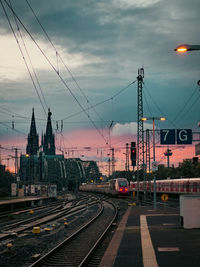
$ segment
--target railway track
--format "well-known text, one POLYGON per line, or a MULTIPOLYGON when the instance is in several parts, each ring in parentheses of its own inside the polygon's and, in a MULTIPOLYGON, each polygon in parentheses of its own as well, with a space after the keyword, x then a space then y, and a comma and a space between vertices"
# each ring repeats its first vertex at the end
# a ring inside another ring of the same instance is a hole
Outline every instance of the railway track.
POLYGON ((34 227, 34 226, 38 226, 60 218, 70 214, 71 213, 75 212, 83 208, 87 200, 87 204, 88 202, 88 198, 84 198, 86 197, 80 199, 62 203, 62 205, 55 206, 49 210, 44 209, 44 211, 40 210, 40 214, 30 218, 17 221, 11 224, 1 226, 0 237, 0 241, 7 239, 9 239, 34 227))
POLYGON ((49 252, 28 267, 48 266, 50 267, 61 266, 87 266, 91 256, 94 252, 105 235, 110 227, 111 227, 117 215, 117 210, 115 206, 111 203, 106 201, 99 202, 100 208, 96 216, 91 219, 85 224, 80 226, 73 234, 68 237, 61 243, 54 248, 49 252))
MULTIPOLYGON (((9 231, 4 234, 8 236, 4 239, 0 241, 0 266, 24 267, 28 266, 58 245, 65 239, 70 237, 82 227, 88 223, 92 218, 96 217, 96 214, 99 213, 101 199, 87 194, 87 197, 77 197, 77 199, 68 211, 62 214, 55 214, 50 218, 43 218, 38 221, 33 222, 26 225, 19 226, 17 231, 21 232, 20 234, 13 236, 9 231), (32 229, 33 225, 39 226, 37 225, 40 224, 40 233, 36 234, 32 233, 32 229), (6 247, 9 243, 12 247, 6 247)), ((101 228, 100 224, 97 228, 101 228)), ((101 222, 103 225, 105 224, 101 222)))

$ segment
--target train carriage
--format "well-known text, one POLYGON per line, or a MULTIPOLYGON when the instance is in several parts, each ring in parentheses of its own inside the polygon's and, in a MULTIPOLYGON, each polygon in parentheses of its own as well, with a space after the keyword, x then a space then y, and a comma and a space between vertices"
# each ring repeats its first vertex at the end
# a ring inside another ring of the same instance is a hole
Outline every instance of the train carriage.
POLYGON ((115 196, 126 196, 130 194, 129 184, 126 178, 115 178, 117 179, 112 179, 108 182, 99 184, 94 183, 92 184, 87 184, 85 183, 80 186, 79 189, 81 191, 95 192, 112 195, 115 196))
MULTIPOLYGON (((176 195, 183 194, 195 194, 200 193, 200 178, 181 178, 181 179, 161 180, 156 180, 156 192, 159 193, 178 194, 176 195)), ((130 185, 130 190, 133 191, 137 191, 139 187, 139 192, 144 192, 145 188, 145 184, 142 180, 138 182, 131 182, 130 185)), ((150 191, 153 192, 154 188, 154 182, 152 181, 146 181, 146 191, 150 191)))

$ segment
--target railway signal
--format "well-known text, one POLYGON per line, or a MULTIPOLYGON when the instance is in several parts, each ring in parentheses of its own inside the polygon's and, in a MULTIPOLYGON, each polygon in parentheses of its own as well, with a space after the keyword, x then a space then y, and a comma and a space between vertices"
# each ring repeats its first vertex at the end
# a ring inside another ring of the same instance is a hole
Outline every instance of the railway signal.
POLYGON ((135 142, 131 142, 131 146, 130 150, 131 154, 130 152, 131 158, 132 166, 136 166, 136 143, 135 142))

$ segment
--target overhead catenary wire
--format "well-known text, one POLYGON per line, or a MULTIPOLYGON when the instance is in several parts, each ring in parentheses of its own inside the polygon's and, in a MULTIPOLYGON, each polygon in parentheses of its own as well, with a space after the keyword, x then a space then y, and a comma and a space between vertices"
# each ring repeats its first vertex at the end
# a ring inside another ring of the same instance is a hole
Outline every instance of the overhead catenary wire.
POLYGON ((188 106, 190 102, 191 102, 194 95, 197 91, 197 86, 189 97, 188 100, 186 100, 183 106, 179 112, 177 114, 173 121, 176 121, 179 117, 179 119, 184 116, 184 115, 189 113, 190 110, 190 113, 192 109, 199 100, 200 98, 200 93, 197 98, 196 96, 194 100, 190 105, 191 106, 188 106), (186 108, 187 106, 187 110, 186 108))
MULTIPOLYGON (((99 130, 94 123, 87 112, 85 111, 91 108, 95 108, 93 107, 97 105, 90 106, 90 108, 84 109, 80 102, 77 99, 70 89, 60 75, 48 58, 44 53, 32 36, 22 22, 17 15, 13 9, 6 0, 5 1, 5 2, 9 8, 10 8, 14 15, 14 16, 19 22, 28 34, 32 40, 36 45, 40 51, 46 59, 47 61, 56 72, 60 78, 61 80, 65 85, 81 108, 83 113, 84 111, 85 113, 90 120, 93 124, 94 127, 99 131, 99 130)), ((116 97, 120 92, 119 92, 112 97, 116 97)), ((100 134, 104 139, 106 141, 103 135, 100 132, 100 134)), ((103 102, 109 101, 111 99, 104 101, 103 102)), ((125 90, 127 88, 125 88, 121 90, 125 90)), ((2 0, 1 0, 1 4, 2 2, 2 0)))
MULTIPOLYGON (((16 17, 15 17, 13 13, 14 19, 17 27, 18 33, 19 31, 20 37, 21 39, 26 52, 28 58, 33 72, 35 78, 41 94, 42 98, 47 110, 48 110, 48 109, 49 105, 48 107, 47 102, 46 100, 43 92, 38 78, 35 70, 33 66, 32 61, 31 59, 25 43, 24 40, 24 39, 20 30, 16 17)), ((46 110, 44 110, 44 111, 47 118, 47 115, 46 110)), ((11 5, 11 0, 9 0, 10 2, 11 5)))
MULTIPOLYGON (((191 94, 188 99, 184 102, 183 106, 177 113, 173 120, 170 120, 168 117, 167 119, 171 124, 173 127, 178 128, 176 124, 175 125, 175 121, 179 120, 177 119, 179 118, 180 120, 180 117, 184 116, 184 115, 189 113, 190 110, 191 112, 191 108, 194 107, 194 106, 200 98, 200 95, 196 98, 195 99, 193 102, 185 112, 184 111, 191 101, 195 93, 196 91, 197 93, 197 87, 196 87, 191 94)), ((161 109, 157 104, 151 95, 145 83, 144 86, 147 92, 154 103, 159 111, 162 113, 160 114, 164 114, 164 113, 161 109)))
POLYGON ((26 135, 25 133, 14 128, 2 122, 0 122, 0 125, 2 125, 7 128, 9 128, 15 131, 16 132, 21 134, 25 136, 26 137, 27 137, 27 133, 26 135))
MULTIPOLYGON (((158 105, 154 99, 151 95, 145 83, 144 82, 144 87, 146 90, 149 96, 154 104, 157 108, 160 113, 161 114, 165 116, 163 117, 167 117, 165 114, 158 105)), ((167 119, 171 124, 173 127, 177 128, 177 126, 172 122, 174 121, 171 121, 168 117, 167 119)))
MULTIPOLYGON (((72 79, 81 93, 84 97, 86 100, 88 104, 89 102, 90 107, 92 107, 92 103, 91 105, 90 101, 86 95, 83 90, 80 86, 72 73, 69 68, 64 61, 60 54, 57 50, 51 39, 39 19, 32 7, 28 1, 29 0, 26 0, 26 2, 32 12, 38 23, 42 29, 45 35, 50 43, 54 49, 56 54, 57 64, 57 71, 59 74, 59 69, 58 58, 60 59, 65 68, 66 68, 72 79)), ((94 107, 93 109, 94 111, 99 118, 105 123, 104 119, 101 117, 95 109, 94 107)))
MULTIPOLYGON (((43 104, 42 100, 40 96, 36 85, 31 72, 25 57, 22 49, 16 34, 14 29, 12 25, 7 12, 3 4, 2 0, 0 0, 3 10, 8 22, 10 27, 12 31, 18 46, 23 59, 27 69, 32 82, 35 90, 36 92, 42 107, 44 111, 46 116, 47 116, 47 114, 43 104)), ((14 12, 13 15, 15 16, 14 12)), ((19 29, 18 25, 17 28, 19 29)))
MULTIPOLYGON (((106 99, 95 104, 90 107, 86 108, 86 110, 90 110, 90 109, 103 104, 113 99, 123 92, 125 90, 128 88, 138 80, 136 80, 130 83, 130 84, 123 88, 117 93, 107 99, 106 99)), ((62 120, 66 120, 73 117, 78 115, 82 113, 82 111, 78 111, 80 112, 77 112, 62 119, 62 120)))
MULTIPOLYGON (((127 86, 121 89, 119 92, 112 96, 107 99, 106 99, 95 104, 91 107, 89 107, 85 110, 89 110, 93 107, 95 107, 103 104, 111 100, 116 97, 131 85, 135 83, 136 81, 136 80, 132 82, 127 86)), ((26 119, 30 120, 31 118, 32 117, 24 116, 23 116, 13 111, 11 111, 4 107, 0 107, 0 109, 2 109, 8 112, 7 114, 10 116, 12 116, 14 113, 15 117, 16 117, 24 119, 26 119)), ((62 119, 61 120, 61 121, 66 120, 70 118, 74 117, 82 113, 84 111, 80 111, 78 112, 77 112, 66 117, 62 119)), ((37 120, 41 120, 42 121, 47 120, 42 118, 37 118, 37 120)), ((79 123, 77 122, 67 122, 70 123, 79 123)), ((83 121, 79 122, 82 123, 83 123, 83 121)), ((2 112, 1 110, 0 112, 2 112)), ((4 113, 6 113, 5 111, 4 113)), ((124 122, 126 122, 125 120, 124 122)), ((109 124, 109 121, 108 122, 109 124)))
MULTIPOLYGON (((56 69, 55 67, 50 60, 46 55, 42 49, 40 47, 36 41, 26 27, 21 20, 17 15, 16 13, 10 5, 7 0, 4 0, 6 4, 10 9, 13 13, 19 22, 27 33, 31 39, 35 44, 41 53, 52 68, 58 76, 65 87, 70 93, 79 106, 88 118, 94 127, 100 135, 104 140, 107 144, 107 141, 103 134, 101 132, 97 127, 93 121, 90 116, 86 111, 86 110, 69 87, 64 79, 56 69)), ((2 5, 3 7, 2 1, 3 0, 0 0, 2 5)))
MULTIPOLYGON (((0 111, 1 112, 6 114, 7 111, 7 115, 11 116, 14 115, 14 116, 19 118, 26 119, 30 120, 31 118, 32 117, 24 116, 23 116, 13 111, 11 111, 8 109, 4 107, 0 107, 0 109, 4 110, 5 111, 0 111)), ((41 120, 42 121, 47 120, 42 118, 37 118, 37 120, 41 120)))
POLYGON ((152 117, 153 117, 152 113, 150 109, 150 107, 147 100, 146 94, 144 92, 143 96, 144 94, 144 100, 146 104, 148 111, 151 116, 152 117))

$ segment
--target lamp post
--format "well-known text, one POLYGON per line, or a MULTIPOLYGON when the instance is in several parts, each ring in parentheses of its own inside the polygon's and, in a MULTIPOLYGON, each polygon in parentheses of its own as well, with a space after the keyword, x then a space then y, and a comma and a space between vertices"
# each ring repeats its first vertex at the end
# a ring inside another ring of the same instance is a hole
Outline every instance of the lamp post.
MULTIPOLYGON (((184 53, 188 51, 191 51, 200 50, 200 45, 192 45, 186 44, 182 44, 178 46, 173 50, 180 53, 184 53)), ((200 86, 200 80, 198 80, 197 83, 198 86, 200 86)))
MULTIPOLYGON (((153 125, 152 129, 153 139, 153 162, 155 162, 155 120, 159 120, 163 121, 167 119, 164 117, 143 117, 140 119, 144 121, 148 120, 152 120, 153 125)), ((156 179, 155 174, 153 179, 154 183, 154 209, 156 209, 156 179)), ((146 188, 145 189, 146 191, 146 188)))
POLYGON ((188 51, 200 50, 200 45, 192 45, 186 44, 182 44, 178 46, 173 50, 180 53, 184 53, 188 51))

